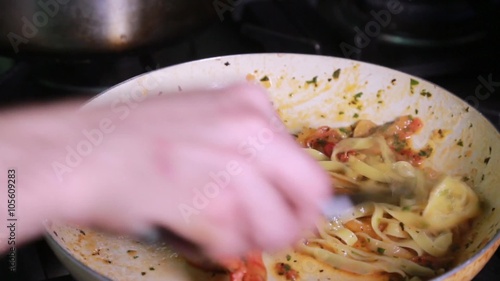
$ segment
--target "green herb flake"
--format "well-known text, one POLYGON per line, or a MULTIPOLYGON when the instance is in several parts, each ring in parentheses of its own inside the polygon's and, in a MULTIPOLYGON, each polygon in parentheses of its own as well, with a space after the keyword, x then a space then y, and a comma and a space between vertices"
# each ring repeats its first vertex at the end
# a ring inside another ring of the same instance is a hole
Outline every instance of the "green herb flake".
POLYGON ((411 207, 409 206, 405 206, 401 209, 404 211, 410 211, 411 207))
POLYGON ((154 271, 156 269, 154 267, 150 267, 149 269, 150 271, 154 271))
POLYGON ((438 133, 441 138, 445 137, 444 136, 444 134, 441 128, 440 130, 439 128, 438 133))
POLYGON ((386 249, 378 247, 377 250, 378 253, 382 255, 384 254, 385 250, 386 249))
POLYGON ((457 141, 457 145, 463 147, 463 142, 461 139, 457 141))
POLYGON ((332 75, 334 79, 338 79, 340 75, 341 71, 341 69, 336 69, 333 73, 333 75, 332 75))
POLYGON ((422 90, 420 93, 421 96, 424 96, 429 98, 433 95, 428 91, 426 90, 422 90))
POLYGON ((360 92, 356 94, 355 93, 354 97, 356 100, 360 98, 363 94, 364 93, 360 92))
POLYGON ((284 268, 286 272, 290 271, 292 269, 290 265, 288 264, 284 264, 284 268))
POLYGON ((415 80, 416 79, 411 79, 410 84, 411 86, 415 86, 419 84, 419 81, 415 80))
POLYGON ((349 134, 349 131, 345 128, 340 128, 339 131, 345 134, 349 134))
POLYGON ((356 112, 353 116, 353 118, 358 118, 359 116, 358 112, 357 114, 356 112))
POLYGON ((393 135, 393 148, 397 151, 395 152, 400 152, 405 149, 405 148, 407 145, 407 143, 405 139, 400 139, 397 134, 393 135))
POLYGON ((343 115, 344 113, 345 112, 341 111, 340 110, 339 115, 343 115))
POLYGON ((291 260, 291 257, 288 253, 286 256, 286 260, 289 261, 291 260))
POLYGON ((259 80, 262 82, 264 82, 269 81, 269 77, 267 75, 263 77, 259 80))
POLYGON ((415 109, 415 115, 418 115, 419 111, 418 109, 415 109))
POLYGON ((305 82, 308 84, 316 84, 317 82, 317 76, 316 76, 311 79, 311 80, 305 82))
POLYGON ((137 256, 133 256, 133 259, 136 259, 140 257, 136 255, 137 256))
POLYGON ((484 163, 487 164, 489 163, 490 159, 490 157, 488 157, 484 159, 484 163))

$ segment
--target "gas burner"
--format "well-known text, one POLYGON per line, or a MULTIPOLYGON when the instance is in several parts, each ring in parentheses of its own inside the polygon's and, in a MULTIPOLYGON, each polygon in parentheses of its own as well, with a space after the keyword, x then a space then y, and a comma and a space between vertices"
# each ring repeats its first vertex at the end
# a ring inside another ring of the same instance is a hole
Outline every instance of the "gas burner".
POLYGON ((342 56, 383 65, 401 70, 422 77, 431 77, 446 74, 455 73, 465 68, 477 67, 478 70, 484 67, 485 62, 491 65, 498 63, 497 51, 500 44, 497 34, 497 30, 500 26, 500 2, 495 0, 479 1, 475 2, 463 0, 455 1, 417 1, 393 0, 389 1, 375 0, 335 0, 331 1, 319 0, 318 11, 334 30, 338 31, 340 52, 342 56), (491 63, 492 58, 497 58, 495 62, 491 63))
POLYGON ((493 3, 486 3, 489 1, 483 1, 479 3, 464 0, 454 1, 409 1, 355 0, 333 1, 337 6, 334 10, 334 18, 339 25, 351 30, 357 27, 368 33, 381 33, 376 36, 382 42, 398 45, 431 48, 454 47, 461 45, 476 43, 484 39, 488 33, 488 20, 495 19, 495 11, 492 7, 493 3), (369 24, 372 20, 375 24, 369 24))

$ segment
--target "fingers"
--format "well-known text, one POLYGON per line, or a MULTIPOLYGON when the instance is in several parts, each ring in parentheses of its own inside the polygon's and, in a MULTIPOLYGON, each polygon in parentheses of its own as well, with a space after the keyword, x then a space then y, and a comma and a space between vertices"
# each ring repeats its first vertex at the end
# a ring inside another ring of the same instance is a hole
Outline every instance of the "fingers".
POLYGON ((256 165, 266 177, 281 194, 291 207, 292 212, 297 216, 298 224, 306 228, 313 227, 321 211, 322 203, 326 201, 331 195, 330 183, 327 175, 320 166, 307 155, 287 136, 277 136, 276 139, 270 142, 264 153, 259 154, 256 158, 256 165))
MULTIPOLYGON (((274 184, 264 177, 258 172, 253 172, 257 177, 246 174, 242 174, 242 179, 238 182, 236 182, 234 188, 238 190, 238 198, 242 208, 241 216, 247 221, 247 237, 254 246, 254 248, 248 250, 263 249, 270 251, 274 251, 289 246, 298 239, 300 228, 300 224, 295 216, 294 212, 281 192, 273 186, 274 184)), ((244 168, 249 170, 254 168, 248 166, 244 168)))
POLYGON ((240 256, 254 246, 246 236, 248 230, 245 226, 247 225, 241 214, 240 202, 238 202, 235 190, 225 190, 216 197, 208 201, 208 205, 200 210, 191 217, 189 221, 183 220, 178 220, 174 223, 170 222, 166 225, 180 235, 200 246, 203 250, 202 254, 218 259, 232 258, 240 256))

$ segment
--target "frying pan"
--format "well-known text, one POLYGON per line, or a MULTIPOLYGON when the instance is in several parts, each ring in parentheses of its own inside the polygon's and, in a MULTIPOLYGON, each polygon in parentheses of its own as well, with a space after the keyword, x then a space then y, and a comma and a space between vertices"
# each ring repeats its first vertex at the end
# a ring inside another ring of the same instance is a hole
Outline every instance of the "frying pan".
POLYGON ((198 28, 205 26, 209 23, 219 19, 212 0, 150 0, 146 1, 136 0, 39 0, 12 1, 0 0, 0 52, 9 56, 27 55, 82 56, 115 53, 121 53, 170 42, 181 36, 188 35, 198 28))
MULTIPOLYGON (((414 146, 419 147, 430 141, 435 145, 434 156, 427 160, 427 165, 448 174, 465 176, 483 201, 484 211, 473 227, 473 231, 465 239, 469 242, 457 251, 457 266, 435 280, 470 280, 479 272, 498 247, 500 242, 500 174, 496 170, 500 163, 500 133, 478 111, 447 91, 422 79, 379 66, 338 58, 292 54, 253 54, 215 58, 183 64, 151 72, 125 82, 96 97, 85 106, 109 105, 117 99, 130 98, 140 89, 150 97, 163 93, 202 88, 220 88, 237 82, 250 81, 261 84, 268 89, 270 98, 284 123, 292 133, 306 126, 328 125, 343 126, 361 119, 369 119, 379 124, 390 121, 399 116, 411 114, 424 120, 424 128, 414 137, 414 146), (359 91, 364 93, 355 106, 348 104, 359 91), (439 129, 446 133, 444 138, 437 139, 435 132, 439 129)), ((47 226, 47 240, 55 252, 72 273, 80 280, 159 280, 226 280, 227 276, 208 274, 187 265, 166 245, 145 245, 124 237, 117 237, 73 226, 52 224, 47 226)), ((309 262, 300 268, 302 280, 322 280, 328 278, 340 280, 385 280, 379 277, 355 276, 333 270, 325 270, 320 277, 315 263, 309 262)), ((270 266, 278 257, 265 255, 265 262, 270 266)), ((270 280, 284 280, 279 277, 268 270, 270 280)))

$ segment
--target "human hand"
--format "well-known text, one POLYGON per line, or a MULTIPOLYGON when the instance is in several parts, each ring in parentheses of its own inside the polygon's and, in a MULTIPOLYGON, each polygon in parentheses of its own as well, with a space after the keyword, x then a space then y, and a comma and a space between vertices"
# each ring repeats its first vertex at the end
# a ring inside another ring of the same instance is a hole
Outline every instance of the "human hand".
POLYGON ((275 250, 293 243, 304 229, 312 227, 320 212, 319 206, 330 194, 328 178, 312 159, 305 155, 282 125, 263 90, 249 85, 217 90, 166 95, 143 101, 124 118, 119 112, 104 106, 79 113, 73 127, 67 124, 59 129, 76 130, 76 133, 64 132, 71 137, 58 138, 57 129, 52 128, 53 138, 45 137, 43 153, 30 154, 44 159, 32 163, 42 163, 47 160, 52 163, 50 171, 40 172, 48 185, 57 186, 57 212, 49 213, 55 219, 136 235, 145 235, 155 226, 165 227, 197 245, 209 256, 217 258, 241 255, 252 249, 275 250), (79 146, 82 130, 100 142, 84 155, 78 164, 68 170, 60 167, 54 170, 54 163, 65 165, 68 156, 66 146, 79 146))

